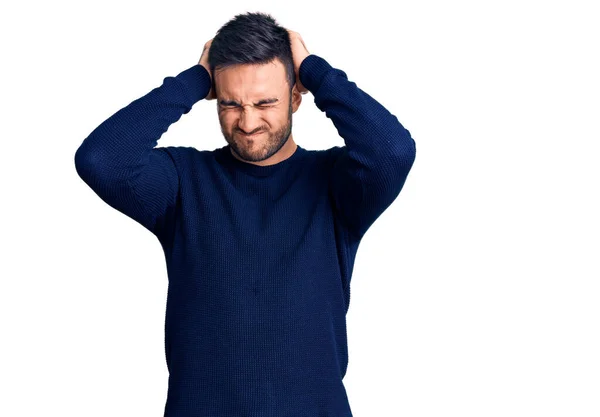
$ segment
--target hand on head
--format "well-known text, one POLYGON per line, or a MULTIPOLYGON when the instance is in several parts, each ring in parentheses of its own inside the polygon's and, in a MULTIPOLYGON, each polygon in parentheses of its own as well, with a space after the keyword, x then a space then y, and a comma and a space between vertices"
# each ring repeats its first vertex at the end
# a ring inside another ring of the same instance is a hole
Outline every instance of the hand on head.
POLYGON ((297 32, 287 29, 290 36, 290 41, 293 58, 297 89, 301 94, 305 94, 309 91, 301 84, 299 76, 299 71, 302 61, 311 54, 308 51, 300 34, 297 32))
MULTIPOLYGON (((210 76, 210 67, 208 61, 208 57, 211 44, 214 38, 212 38, 205 43, 203 51, 198 64, 204 66, 210 76)), ((214 82, 211 75, 211 88, 208 94, 205 98, 205 100, 212 100, 216 98, 214 87, 214 82)))

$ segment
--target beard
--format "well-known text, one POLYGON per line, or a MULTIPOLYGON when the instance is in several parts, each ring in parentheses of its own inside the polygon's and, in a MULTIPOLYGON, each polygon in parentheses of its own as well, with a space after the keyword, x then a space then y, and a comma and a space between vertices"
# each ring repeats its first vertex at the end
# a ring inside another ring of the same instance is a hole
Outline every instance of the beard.
POLYGON ((291 135, 292 125, 292 106, 291 101, 288 110, 287 121, 281 128, 274 132, 270 132, 266 130, 262 130, 259 135, 250 142, 244 136, 240 131, 234 129, 234 133, 230 134, 224 130, 221 124, 221 129, 222 133, 227 142, 236 154, 245 161, 254 162, 259 162, 268 159, 279 151, 285 144, 291 135))

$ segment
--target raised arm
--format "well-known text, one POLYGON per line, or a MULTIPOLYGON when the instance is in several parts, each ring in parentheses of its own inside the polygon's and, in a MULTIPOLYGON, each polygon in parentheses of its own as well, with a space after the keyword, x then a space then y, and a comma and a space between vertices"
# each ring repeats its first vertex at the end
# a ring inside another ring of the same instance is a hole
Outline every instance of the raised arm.
POLYGON ((211 87, 211 78, 206 68, 199 63, 174 76, 165 77, 162 84, 118 111, 102 123, 84 140, 75 153, 75 166, 79 175, 101 199, 114 208, 135 220, 157 236, 175 206, 179 187, 179 177, 172 156, 167 148, 156 147, 158 140, 171 124, 179 120, 182 115, 188 113, 196 102, 207 96, 211 87))
POLYGON ((415 159, 416 147, 409 131, 403 127, 396 117, 369 95, 356 86, 354 82, 348 80, 345 71, 334 68, 325 60, 317 55, 311 54, 302 61, 299 70, 299 77, 303 85, 313 94, 316 106, 332 120, 339 134, 344 140, 345 146, 332 148, 333 167, 330 182, 330 190, 335 206, 335 211, 353 237, 360 240, 371 225, 391 204, 399 194, 415 159))

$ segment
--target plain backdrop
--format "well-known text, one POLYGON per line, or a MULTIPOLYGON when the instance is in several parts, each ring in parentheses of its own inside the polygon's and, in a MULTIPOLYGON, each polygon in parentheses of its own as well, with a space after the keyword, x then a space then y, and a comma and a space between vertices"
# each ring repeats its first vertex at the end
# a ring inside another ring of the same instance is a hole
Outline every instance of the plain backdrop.
MULTIPOLYGON (((162 416, 168 383, 163 340, 167 285, 165 260, 159 241, 143 227, 106 204, 76 175, 74 152, 97 125, 126 105, 198 61, 204 44, 234 15, 252 10, 270 13, 281 25, 301 33, 309 52, 320 55, 397 116, 416 141, 417 157, 401 194, 365 235, 359 249, 352 279, 348 324, 349 366, 344 380, 354 417, 497 416, 600 416, 600 277, 599 130, 600 113, 599 16, 591 1, 418 2, 266 1, 111 1, 3 3, 0 10, 2 107, 2 215, 0 280, 0 416, 162 416)), ((162 136, 158 146, 182 145, 211 150, 226 144, 219 127, 215 102, 200 101, 162 136)), ((308 150, 344 145, 332 122, 316 106, 309 92, 293 117, 294 141, 308 150)))

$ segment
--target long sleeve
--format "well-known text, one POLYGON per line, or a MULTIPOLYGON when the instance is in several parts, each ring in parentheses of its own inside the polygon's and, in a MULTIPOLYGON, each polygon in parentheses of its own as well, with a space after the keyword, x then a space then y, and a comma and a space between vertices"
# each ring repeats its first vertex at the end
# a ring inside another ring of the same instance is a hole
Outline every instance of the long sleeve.
POLYGON ((174 76, 165 77, 162 84, 118 111, 102 123, 84 140, 75 153, 75 166, 78 174, 101 199, 114 208, 130 217, 155 234, 162 228, 176 203, 179 186, 179 177, 172 156, 167 148, 156 147, 158 140, 171 124, 179 120, 182 115, 188 113, 196 102, 206 97, 210 89, 211 81, 209 73, 202 65, 197 64, 174 76))
POLYGON ((408 130, 404 128, 397 118, 378 102, 347 79, 346 73, 339 69, 333 68, 326 60, 312 53, 304 59, 299 70, 300 81, 314 96, 315 104, 334 124, 340 136, 344 139, 345 146, 333 148, 334 159, 330 182, 330 190, 335 206, 335 211, 352 236, 360 240, 368 229, 396 198, 403 187, 416 155, 416 145, 408 130))

